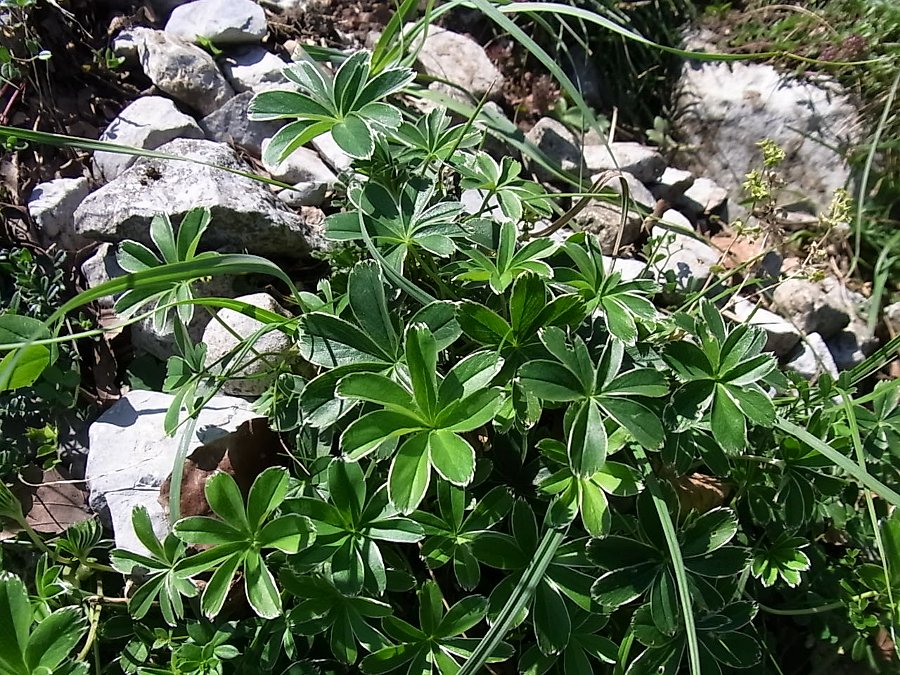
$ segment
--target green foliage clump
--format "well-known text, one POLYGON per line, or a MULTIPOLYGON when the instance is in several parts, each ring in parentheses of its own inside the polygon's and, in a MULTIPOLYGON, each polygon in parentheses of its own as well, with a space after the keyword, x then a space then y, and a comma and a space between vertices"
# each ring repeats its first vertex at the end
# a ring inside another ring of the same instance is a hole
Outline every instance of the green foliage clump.
MULTIPOLYGON (((161 322, 171 317, 181 354, 170 361, 166 388, 176 394, 165 424, 174 431, 223 383, 228 371, 204 367, 204 345, 191 344, 177 312, 160 315, 171 302, 197 303, 184 285, 193 280, 226 273, 269 274, 285 287, 290 319, 229 300, 204 298, 205 303, 248 313, 265 327, 236 346, 235 356, 251 351, 259 334, 278 329, 292 338, 294 354, 273 367, 273 384, 257 405, 283 437, 283 465, 262 470, 245 494, 228 473, 217 473, 204 484, 210 515, 181 514, 177 498, 171 501, 172 531, 160 541, 146 512, 134 510, 132 527, 146 551, 112 550, 110 568, 87 525, 51 545, 24 528, 40 553, 32 605, 64 614, 73 625, 58 661, 74 672, 471 674, 501 668, 523 673, 757 673, 783 657, 801 620, 807 634, 875 664, 880 626, 893 630, 900 570, 896 382, 867 392, 852 374, 812 385, 784 377, 764 351, 765 335, 757 328, 727 323, 711 300, 695 292, 679 307, 656 303, 661 287, 651 278, 626 279, 588 233, 532 238, 555 198, 523 175, 515 159, 496 159, 479 150, 484 135, 471 122, 455 124, 441 108, 416 119, 395 94, 413 93, 412 71, 384 59, 398 26, 388 29, 374 52, 348 56, 332 78, 312 63, 288 68, 302 91, 265 93, 256 98, 254 114, 297 119, 276 145, 279 157, 329 129, 355 159, 342 210, 325 221, 335 247, 330 278, 302 293, 281 268, 252 255, 194 254, 207 214, 196 210, 176 234, 170 223, 155 221, 153 239, 161 254, 129 246, 134 273, 84 293, 62 309, 131 288, 134 305, 152 302, 161 322), (476 189, 480 206, 463 208, 463 191, 476 189)), ((10 352, 1 370, 4 384, 40 371, 30 345, 10 352)), ((0 595, 0 615, 30 626, 30 603, 0 595)), ((9 491, 0 492, 2 515, 22 525, 21 511, 9 491)), ((0 672, 20 672, 17 652, 0 652, 0 672)), ((180 494, 184 455, 177 457, 172 475, 172 494, 180 494)))

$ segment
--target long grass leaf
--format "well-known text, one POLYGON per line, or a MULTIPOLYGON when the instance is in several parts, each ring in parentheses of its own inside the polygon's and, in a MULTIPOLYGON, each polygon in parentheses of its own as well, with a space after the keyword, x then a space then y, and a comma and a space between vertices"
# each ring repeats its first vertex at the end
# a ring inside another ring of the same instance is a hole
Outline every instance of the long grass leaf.
MULTIPOLYGON (((658 480, 653 472, 649 470, 645 472, 645 480, 660 521, 670 557, 676 582, 687 644, 689 667, 691 675, 702 675, 700 661, 699 642, 694 619, 692 598, 675 526, 658 480)), ((638 449, 634 455, 649 469, 649 462, 643 451, 638 449)))
MULTIPOLYGON (((844 62, 822 61, 783 51, 773 51, 743 54, 712 52, 701 52, 686 50, 657 43, 607 18, 601 16, 592 11, 559 3, 549 2, 511 2, 498 6, 498 10, 506 14, 528 14, 546 12, 559 16, 571 16, 599 26, 634 42, 689 59, 717 61, 735 61, 755 59, 768 59, 778 57, 788 58, 807 63, 826 64, 830 66, 851 66, 876 63, 887 59, 881 58, 844 62)), ((470 0, 471 4, 480 8, 483 0, 470 0)))
MULTIPOLYGON (((874 539, 880 557, 885 586, 887 593, 889 607, 895 607, 891 582, 888 567, 888 558, 886 553, 872 496, 870 491, 864 490, 868 518, 873 531, 874 539)), ((844 390, 840 394, 843 406, 847 419, 858 464, 861 470, 865 471, 865 456, 853 402, 844 390)), ((894 650, 898 649, 893 618, 896 614, 892 611, 889 629, 894 650)))
POLYGON ((35 143, 57 147, 66 147, 95 152, 105 152, 166 160, 189 162, 218 169, 256 181, 283 188, 292 188, 292 185, 255 173, 227 167, 185 156, 174 155, 153 150, 148 150, 137 147, 78 137, 6 126, 0 125, 0 141, 9 142, 15 140, 23 140, 35 143))
POLYGON ((566 535, 566 530, 549 529, 544 535, 532 559, 493 624, 458 672, 458 675, 475 675, 479 673, 511 627, 516 616, 527 606, 566 535))
POLYGON ((823 455, 865 487, 870 490, 889 503, 895 506, 900 506, 900 494, 887 486, 869 474, 864 467, 861 467, 801 427, 781 417, 777 417, 775 423, 776 427, 789 434, 823 455))

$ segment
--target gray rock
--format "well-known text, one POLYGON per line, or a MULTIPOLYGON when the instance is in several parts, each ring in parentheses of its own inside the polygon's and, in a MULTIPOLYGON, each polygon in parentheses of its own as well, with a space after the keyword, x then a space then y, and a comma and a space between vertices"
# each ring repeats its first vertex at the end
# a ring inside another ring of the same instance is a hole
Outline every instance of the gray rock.
MULTIPOLYGON (((650 240, 655 257, 662 256, 651 264, 660 280, 664 280, 668 272, 672 274, 679 290, 686 289, 692 280, 703 282, 710 278, 712 267, 719 264, 720 256, 718 252, 698 236, 680 232, 677 228, 666 232, 658 223, 654 225, 654 234, 661 233, 650 240)), ((680 213, 670 210, 662 214, 661 223, 670 223, 684 229, 685 223, 689 224, 680 213)))
POLYGON ((249 91, 256 92, 274 88, 286 88, 292 85, 281 72, 288 64, 279 57, 260 46, 248 46, 234 51, 220 59, 220 65, 224 75, 234 90, 238 93, 249 91))
POLYGON ((138 61, 138 41, 135 35, 135 31, 148 30, 145 28, 139 28, 135 29, 127 29, 120 31, 113 41, 111 49, 115 56, 125 59, 125 62, 129 64, 136 64, 138 61))
MULTIPOLYGON (((150 354, 165 363, 171 356, 179 354, 173 329, 165 327, 157 328, 150 317, 131 325, 131 342, 137 352, 150 354)), ((235 276, 217 276, 209 279, 195 282, 191 286, 194 297, 216 297, 233 298, 238 294, 235 290, 235 276)), ((204 331, 212 319, 211 314, 203 307, 196 307, 191 319, 187 324, 188 335, 195 344, 202 340, 204 331)), ((152 307, 146 306, 140 311, 148 311, 152 307)))
POLYGON ((765 350, 772 352, 779 358, 786 356, 800 341, 801 335, 797 328, 783 318, 766 309, 759 307, 750 301, 739 297, 732 308, 732 312, 737 320, 762 329, 766 332, 767 338, 765 350))
POLYGON ((900 302, 895 302, 895 303, 885 306, 883 310, 883 316, 890 329, 896 334, 900 334, 900 302))
POLYGON ((340 173, 349 169, 352 163, 352 158, 337 145, 332 136, 331 132, 327 132, 312 139, 311 144, 323 159, 336 173, 340 173))
POLYGON ((847 329, 829 338, 826 343, 838 370, 848 370, 863 362, 867 356, 877 349, 878 342, 868 329, 867 325, 860 321, 853 321, 847 329))
POLYGON ((629 210, 622 226, 622 208, 618 205, 595 200, 577 214, 572 221, 573 225, 576 229, 592 233, 596 235, 603 253, 613 256, 616 252, 616 243, 621 229, 620 247, 632 244, 639 238, 642 224, 642 219, 639 214, 629 210))
POLYGON ((199 124, 209 140, 230 144, 242 149, 258 159, 261 155, 263 142, 274 135, 285 124, 287 120, 251 121, 247 117, 250 99, 255 95, 251 92, 244 92, 233 97, 219 109, 200 120, 199 124))
POLYGON ((640 181, 644 183, 653 183, 661 177, 666 168, 666 161, 655 149, 633 142, 614 142, 608 145, 584 145, 583 154, 585 163, 590 172, 595 173, 616 169, 633 174, 640 181))
POLYGON ((663 212, 658 221, 654 223, 653 235, 659 235, 661 231, 671 231, 676 233, 683 232, 691 233, 695 231, 689 219, 678 211, 674 209, 668 209, 663 212))
POLYGON ((688 189, 693 185, 695 179, 692 173, 688 171, 667 167, 656 183, 650 184, 649 188, 651 192, 656 199, 664 199, 672 203, 688 189))
MULTIPOLYGON (((557 120, 547 117, 542 117, 525 135, 526 140, 534 145, 546 155, 549 160, 557 165, 564 171, 577 174, 582 168, 583 164, 582 154, 577 139, 573 133, 557 120)), ((555 179, 556 175, 539 164, 532 163, 531 168, 541 180, 548 181, 555 179)))
MULTIPOLYGON (((132 343, 137 352, 150 354, 163 361, 178 353, 173 330, 156 330, 151 317, 131 324, 131 335, 132 343)), ((81 269, 88 287, 93 288, 127 273, 118 263, 116 245, 104 242, 97 250, 95 254, 83 263, 81 269)), ((205 280, 196 280, 191 287, 195 297, 220 297, 233 298, 238 294, 235 290, 235 276, 218 276, 205 280)), ((211 319, 211 315, 203 308, 196 308, 191 321, 187 323, 188 334, 196 343, 201 340, 205 328, 211 319)), ((120 294, 113 296, 106 296, 98 301, 99 306, 112 310, 120 294)), ((144 312, 150 309, 149 305, 138 310, 144 312)))
POLYGON ((67 250, 74 250, 88 243, 75 232, 73 213, 90 192, 86 177, 54 179, 36 186, 29 197, 27 206, 29 214, 41 233, 42 243, 46 245, 54 243, 67 250))
POLYGON ((176 223, 192 208, 202 206, 210 208, 213 221, 203 240, 205 247, 225 248, 232 252, 243 250, 262 255, 301 257, 311 249, 308 237, 312 232, 302 218, 282 207, 273 194, 257 181, 215 167, 246 171, 252 170, 229 146, 204 140, 178 139, 158 148, 162 152, 205 162, 214 166, 188 161, 142 158, 113 181, 84 200, 75 215, 76 231, 85 236, 105 241, 137 240, 149 245, 149 223, 156 213, 167 213, 176 223))
MULTIPOLYGON (((289 184, 306 183, 320 183, 326 185, 326 189, 334 185, 337 180, 336 176, 324 163, 316 152, 301 146, 276 166, 263 160, 263 165, 267 172, 275 179, 289 184)), ((268 143, 268 138, 263 144, 262 148, 264 153, 268 143)))
POLYGON ((676 202, 677 206, 683 210, 689 217, 695 217, 716 212, 724 206, 728 198, 728 192, 709 178, 703 177, 695 179, 692 184, 676 202))
MULTIPOLYGON (((126 273, 118 264, 116 246, 107 242, 101 244, 93 255, 82 263, 81 271, 86 283, 87 287, 92 289, 126 273)), ((102 308, 109 309, 113 308, 117 296, 106 296, 96 301, 102 308)))
POLYGON ((647 266, 645 262, 639 260, 628 258, 615 258, 603 255, 604 269, 607 274, 614 272, 620 273, 623 281, 630 281, 646 276, 647 266))
MULTIPOLYGON (((288 354, 293 345, 290 337, 277 330, 270 331, 257 339, 252 350, 235 363, 229 355, 240 344, 235 334, 245 338, 257 332, 265 324, 230 309, 222 309, 217 312, 216 319, 210 322, 203 335, 203 342, 207 347, 206 364, 209 368, 224 358, 219 367, 229 374, 223 388, 226 393, 244 396, 259 396, 269 387, 273 380, 272 369, 285 359, 291 358, 288 354)), ((285 311, 268 293, 255 293, 237 299, 266 310, 287 316, 285 311)))
MULTIPOLYGON (((171 395, 147 391, 135 390, 128 393, 92 424, 89 430, 89 453, 85 477, 90 491, 89 503, 92 509, 113 524, 116 546, 146 555, 146 550, 138 540, 131 525, 131 512, 134 506, 146 506, 157 536, 164 537, 169 528, 167 516, 158 500, 160 487, 172 469, 180 440, 179 434, 169 438, 164 431, 164 416, 173 399, 171 395)), ((242 423, 257 416, 246 401, 228 396, 216 396, 205 406, 198 419, 197 431, 191 442, 191 450, 216 436, 233 431, 242 423)))
POLYGON ((786 318, 805 333, 819 333, 825 340, 836 334, 849 324, 850 316, 836 300, 834 296, 829 297, 819 284, 800 279, 785 279, 774 289, 772 300, 772 309, 786 318))
MULTIPOLYGON (((742 198, 742 183, 747 172, 762 165, 757 141, 771 139, 786 150, 787 158, 778 169, 787 184, 811 200, 820 209, 826 208, 835 189, 846 185, 850 178, 850 170, 844 158, 844 150, 858 146, 862 129, 858 112, 848 96, 830 80, 822 79, 816 82, 799 80, 766 64, 736 62, 688 61, 683 67, 678 88, 678 131, 693 149, 690 167, 700 174, 714 175, 736 201, 742 198)), ((708 46, 696 39, 691 47, 704 49, 708 46)))
POLYGON ((203 115, 208 115, 222 106, 234 93, 210 55, 198 47, 173 38, 161 31, 145 30, 140 33, 137 48, 141 66, 151 81, 162 91, 203 115))
POLYGON ((824 339, 817 333, 811 333, 804 338, 786 358, 785 367, 796 372, 807 380, 814 380, 823 373, 827 373, 834 378, 838 378, 838 370, 824 339))
MULTIPOLYGON (((503 76, 490 60, 481 46, 470 38, 432 25, 424 41, 417 39, 415 48, 422 45, 416 60, 425 74, 451 82, 476 99, 481 99, 489 90, 493 98, 499 95, 503 84, 503 76)), ((462 96, 457 88, 434 82, 433 87, 457 97, 462 96)))
POLYGON ((267 23, 264 11, 257 3, 250 0, 195 0, 173 9, 165 28, 166 33, 176 38, 189 42, 196 42, 200 37, 205 38, 218 45, 248 43, 257 43, 267 34, 267 23))
POLYGON ((280 190, 276 193, 279 199, 292 208, 297 208, 307 206, 319 206, 325 201, 329 188, 329 184, 322 182, 301 182, 294 185, 290 188, 285 188, 280 190))
MULTIPOLYGON (((625 180, 629 190, 629 199, 633 202, 648 209, 652 209, 655 205, 656 199, 648 188, 632 174, 624 171, 622 175, 625 180)), ((622 194, 622 187, 620 179, 617 177, 607 183, 607 187, 610 188, 620 195, 622 194)), ((596 181, 600 174, 591 177, 592 182, 596 181)))
MULTIPOLYGON (((101 141, 153 150, 166 143, 177 138, 203 138, 203 132, 191 117, 180 112, 171 100, 156 96, 145 96, 137 99, 125 108, 110 124, 99 137, 101 141)), ((96 166, 105 180, 112 180, 128 167, 132 165, 136 158, 128 154, 105 152, 96 152, 93 159, 96 166)))

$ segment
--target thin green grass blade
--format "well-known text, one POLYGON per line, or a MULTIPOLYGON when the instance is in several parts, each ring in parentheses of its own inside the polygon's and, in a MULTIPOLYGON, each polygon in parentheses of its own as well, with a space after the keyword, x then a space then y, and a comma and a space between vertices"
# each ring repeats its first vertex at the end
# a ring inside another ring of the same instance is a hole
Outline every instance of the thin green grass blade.
MULTIPOLYGON (((505 14, 510 13, 510 7, 518 8, 519 13, 528 7, 545 3, 512 3, 498 7, 487 0, 470 0, 467 4, 475 7, 493 21, 526 49, 545 66, 576 105, 584 120, 588 122, 589 127, 593 129, 605 140, 605 135, 600 127, 593 111, 585 102, 578 87, 573 83, 553 57, 532 39, 528 34, 505 14)), ((590 16, 597 16, 590 12, 584 12, 590 16)))
POLYGON ((825 456, 834 464, 851 476, 863 486, 894 506, 900 506, 900 494, 887 486, 872 476, 868 472, 821 440, 811 434, 801 427, 779 416, 776 419, 775 426, 786 433, 791 435, 825 456))
POLYGON ((557 550, 566 537, 566 530, 551 529, 546 532, 539 544, 534 556, 514 589, 510 597, 498 615, 496 620, 458 672, 458 675, 475 675, 481 672, 491 654, 495 651, 510 628, 516 616, 530 601, 538 585, 554 557, 557 550))
POLYGON ((210 257, 200 257, 190 261, 169 264, 118 277, 81 293, 70 300, 57 310, 47 321, 48 325, 54 324, 67 314, 76 309, 103 297, 131 289, 152 286, 163 286, 177 282, 211 276, 234 275, 255 273, 274 277, 284 282, 299 303, 299 293, 291 280, 280 267, 261 257, 243 254, 218 254, 210 257))
POLYGON ((8 142, 18 139, 49 146, 74 148, 95 152, 97 151, 168 160, 189 162, 214 168, 270 185, 285 188, 290 188, 294 186, 258 174, 221 166, 216 164, 183 156, 173 155, 153 150, 148 150, 136 147, 77 137, 5 126, 0 125, 0 142, 8 142))
MULTIPOLYGON (((864 496, 866 501, 867 513, 873 532, 875 543, 880 556, 883 575, 890 608, 895 607, 891 582, 888 567, 888 559, 884 546, 871 492, 864 489, 864 496)), ((850 430, 858 465, 861 470, 865 472, 865 457, 858 425, 854 409, 854 405, 845 391, 841 391, 840 395, 850 430)), ((891 615, 892 619, 889 626, 890 635, 896 653, 898 649, 893 618, 897 612, 893 611, 891 615)))
MULTIPOLYGON (((724 61, 734 61, 756 59, 768 59, 776 57, 788 58, 807 63, 813 63, 834 66, 850 66, 876 63, 886 59, 882 58, 845 62, 821 61, 782 51, 777 51, 743 54, 735 54, 711 52, 697 52, 664 45, 653 41, 607 18, 601 16, 592 11, 559 3, 549 2, 511 2, 497 7, 499 11, 505 14, 529 14, 545 12, 560 16, 570 16, 599 26, 632 41, 682 57, 697 60, 724 61)), ((470 0, 470 4, 481 8, 482 0, 470 0)))
POLYGON ((674 573, 687 643, 689 668, 691 675, 702 675, 700 662, 699 641, 696 630, 690 589, 677 535, 676 529, 656 475, 649 468, 649 462, 643 450, 637 449, 635 453, 636 458, 648 469, 645 473, 645 481, 661 523, 674 573))
POLYGON ((850 384, 855 385, 867 378, 882 368, 890 362, 896 359, 900 350, 900 335, 897 335, 877 350, 871 354, 862 362, 849 371, 847 371, 850 384))
POLYGON ((87 338, 97 337, 110 332, 115 332, 151 317, 158 311, 176 307, 187 304, 212 307, 218 309, 227 308, 266 324, 279 324, 278 329, 289 335, 295 335, 297 318, 288 319, 278 314, 235 299, 212 297, 202 297, 162 304, 143 313, 138 314, 105 327, 43 339, 13 343, 0 343, 0 352, 13 350, 31 345, 52 345, 87 338))

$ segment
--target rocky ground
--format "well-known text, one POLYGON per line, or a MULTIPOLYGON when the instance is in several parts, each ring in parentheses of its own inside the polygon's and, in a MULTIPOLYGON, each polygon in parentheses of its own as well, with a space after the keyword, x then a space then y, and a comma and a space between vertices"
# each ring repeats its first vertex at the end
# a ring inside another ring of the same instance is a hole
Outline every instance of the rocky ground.
MULTIPOLYGON (((728 64, 697 61, 685 63, 679 85, 677 134, 683 141, 680 163, 671 163, 658 149, 628 140, 604 144, 598 136, 582 140, 551 116, 526 118, 527 138, 569 172, 589 177, 610 169, 622 170, 632 199, 620 238, 621 205, 596 200, 580 212, 570 225, 596 233, 624 275, 658 277, 672 291, 715 285, 732 269, 743 270, 730 278, 754 290, 734 296, 721 310, 732 318, 762 327, 768 335, 767 346, 786 368, 810 380, 854 367, 900 327, 900 305, 886 308, 883 321, 870 310, 864 286, 844 278, 839 265, 809 277, 801 250, 782 245, 774 234, 819 227, 834 192, 852 179, 840 153, 861 138, 853 101, 830 82, 794 81, 765 64, 728 64), (790 195, 774 218, 763 222, 741 205, 744 176, 761 162, 756 141, 769 137, 787 151, 781 171, 790 195), (743 234, 731 224, 743 222, 743 234)), ((176 221, 194 206, 208 206, 214 219, 203 245, 223 252, 245 251, 273 258, 314 278, 321 267, 314 254, 325 247, 320 228, 325 214, 336 210, 349 158, 325 135, 275 167, 260 160, 263 148, 282 122, 250 122, 246 110, 255 92, 289 86, 281 71, 290 59, 303 58, 303 40, 344 41, 345 46, 366 44, 368 31, 390 16, 386 3, 328 3, 318 6, 307 0, 154 0, 136 12, 132 2, 111 31, 111 48, 129 78, 147 84, 139 91, 126 88, 114 100, 121 104, 99 133, 99 139, 193 161, 96 152, 78 176, 68 166, 21 197, 40 244, 68 248, 79 264, 85 286, 91 287, 124 273, 117 263, 117 244, 127 238, 149 243, 147 226, 154 215, 163 212, 176 221), (241 174, 260 173, 288 187, 272 187, 241 174), (211 55, 198 35, 212 41, 221 52, 211 55)), ((110 516, 119 546, 139 547, 129 527, 131 506, 147 504, 161 532, 166 520, 156 498, 170 467, 178 444, 163 433, 162 419, 171 396, 115 386, 103 400, 110 406, 90 428, 87 468, 91 507, 110 516)), ((477 97, 496 88, 502 113, 528 96, 547 98, 554 90, 536 76, 512 86, 495 43, 486 48, 466 33, 465 25, 432 31, 417 58, 420 71, 455 83, 477 97)), ((198 420, 198 444, 253 417, 251 402, 268 385, 248 371, 230 383, 198 420)), ((146 321, 130 330, 130 349, 163 360, 173 354, 175 340, 146 321)), ((235 338, 203 312, 197 312, 188 330, 207 345, 209 362, 232 349, 235 338)), ((199 292, 234 297, 273 311, 282 311, 268 290, 219 282, 199 292)), ((258 327, 251 319, 223 310, 220 317, 242 336, 258 327)), ((535 175, 555 188, 552 177, 534 166, 535 175)), ((266 352, 287 348, 273 336, 266 352)), ((111 301, 103 309, 106 322, 114 321, 111 301)), ((690 46, 704 49, 704 35, 697 34, 690 46)))

